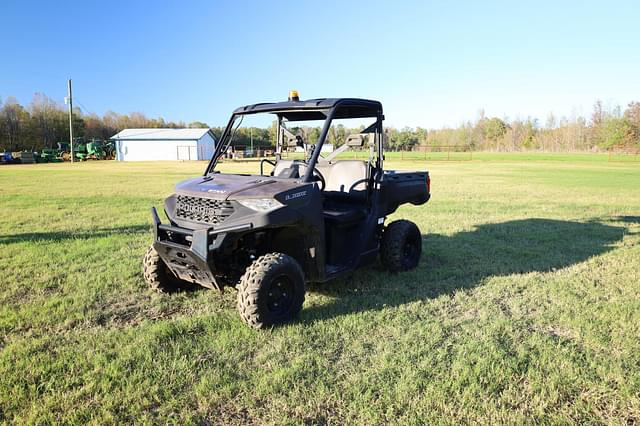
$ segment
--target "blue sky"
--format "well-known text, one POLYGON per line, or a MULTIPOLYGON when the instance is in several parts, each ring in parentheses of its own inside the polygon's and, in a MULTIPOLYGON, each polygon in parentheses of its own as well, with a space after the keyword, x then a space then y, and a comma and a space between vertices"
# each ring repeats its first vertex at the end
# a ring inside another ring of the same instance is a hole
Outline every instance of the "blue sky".
POLYGON ((550 110, 557 115, 589 114, 596 98, 613 105, 640 99, 640 4, 632 1, 531 2, 325 1, 225 2, 165 1, 149 2, 121 1, 64 1, 38 2, 3 0, 0 10, 0 38, 3 42, 0 64, 0 99, 12 95, 26 105, 35 92, 43 92, 61 102, 66 92, 66 78, 73 77, 75 97, 83 109, 101 114, 108 110, 124 113, 136 111, 170 120, 205 121, 211 125, 223 125, 234 107, 255 102, 284 100, 290 88, 298 89, 302 97, 364 97, 382 100, 388 123, 398 126, 438 127, 475 119, 482 107, 487 115, 509 118, 535 116, 543 123, 550 110))

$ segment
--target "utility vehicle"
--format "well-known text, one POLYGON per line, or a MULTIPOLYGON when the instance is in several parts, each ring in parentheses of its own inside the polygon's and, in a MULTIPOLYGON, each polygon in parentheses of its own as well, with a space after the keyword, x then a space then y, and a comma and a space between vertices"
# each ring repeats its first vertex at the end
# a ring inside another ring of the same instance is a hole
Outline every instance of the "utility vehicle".
POLYGON ((178 183, 173 194, 165 200, 164 210, 169 222, 162 223, 156 210, 152 208, 154 240, 143 259, 144 278, 150 287, 160 292, 170 292, 195 284, 213 289, 237 288, 237 307, 243 321, 255 329, 289 321, 299 313, 304 302, 306 282, 324 282, 379 259, 389 271, 397 272, 416 268, 421 255, 422 237, 418 227, 410 221, 398 220, 385 226, 385 218, 404 203, 423 204, 430 199, 430 179, 427 171, 400 172, 383 169, 383 109, 379 101, 351 98, 329 98, 302 100, 293 92, 285 102, 261 103, 238 108, 233 113, 215 148, 213 157, 202 176, 178 183), (272 114, 277 136, 275 160, 254 160, 256 174, 219 173, 216 168, 233 142, 235 133, 245 117, 256 114, 272 114), (324 148, 333 124, 345 118, 369 122, 359 133, 346 136, 341 147, 327 154, 324 148), (366 161, 344 159, 347 149, 363 149, 369 154, 366 161), (315 139, 298 124, 319 121, 323 126, 315 139))

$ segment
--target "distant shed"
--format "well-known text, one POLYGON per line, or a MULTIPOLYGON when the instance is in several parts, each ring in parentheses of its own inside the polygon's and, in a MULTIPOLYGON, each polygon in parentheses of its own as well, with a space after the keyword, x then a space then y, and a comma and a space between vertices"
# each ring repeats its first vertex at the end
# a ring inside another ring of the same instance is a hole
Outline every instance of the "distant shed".
POLYGON ((125 129, 115 135, 110 139, 115 143, 116 155, 116 160, 123 161, 191 160, 208 160, 212 158, 216 141, 211 131, 203 128, 177 129, 163 129, 153 128, 149 129, 125 129))

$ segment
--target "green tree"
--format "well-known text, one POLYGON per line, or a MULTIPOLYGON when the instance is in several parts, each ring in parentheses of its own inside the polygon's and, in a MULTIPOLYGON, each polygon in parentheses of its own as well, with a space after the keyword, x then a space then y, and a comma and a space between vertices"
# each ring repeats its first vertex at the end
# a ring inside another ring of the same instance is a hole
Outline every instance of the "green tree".
POLYGON ((209 127, 206 123, 198 121, 194 121, 190 123, 189 123, 187 127, 192 128, 209 128, 209 127))
POLYGON ((486 119, 483 124, 483 129, 484 137, 492 142, 496 142, 500 139, 506 134, 507 128, 507 124, 502 120, 498 118, 494 117, 495 118, 486 119))

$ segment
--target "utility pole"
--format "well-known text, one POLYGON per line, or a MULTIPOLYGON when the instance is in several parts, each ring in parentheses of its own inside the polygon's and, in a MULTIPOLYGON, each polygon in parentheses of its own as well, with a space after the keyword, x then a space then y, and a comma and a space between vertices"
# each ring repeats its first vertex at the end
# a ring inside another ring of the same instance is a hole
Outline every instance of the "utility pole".
POLYGON ((74 163, 74 153, 73 130, 73 124, 72 101, 72 81, 70 78, 68 81, 68 103, 69 109, 68 107, 69 117, 69 129, 71 157, 71 162, 74 163))
POLYGON ((254 156, 253 147, 253 140, 252 127, 250 127, 250 139, 251 149, 251 153, 252 157, 254 156))

